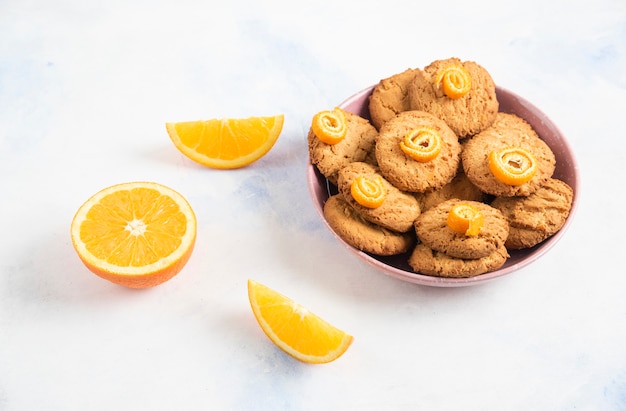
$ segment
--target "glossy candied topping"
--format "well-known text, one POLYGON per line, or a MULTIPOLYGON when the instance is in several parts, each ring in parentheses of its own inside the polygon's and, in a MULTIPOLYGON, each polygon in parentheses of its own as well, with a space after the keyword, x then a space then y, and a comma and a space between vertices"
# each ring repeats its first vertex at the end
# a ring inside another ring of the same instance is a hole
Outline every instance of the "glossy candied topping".
POLYGON ((482 213, 479 209, 468 204, 456 204, 451 209, 447 218, 447 224, 449 228, 455 232, 469 236, 475 236, 479 234, 484 223, 484 218, 482 213))
POLYGON ((445 95, 450 98, 457 99, 467 94, 471 88, 471 77, 468 71, 461 64, 450 64, 439 70, 435 78, 435 84, 437 87, 441 86, 445 95))
POLYGON ((314 134, 323 142, 327 144, 336 144, 343 140, 347 133, 347 123, 345 114, 342 109, 338 108, 321 111, 315 114, 313 118, 311 127, 314 134))
POLYGON ((375 178, 371 178, 360 176, 353 181, 351 185, 351 194, 355 201, 361 205, 368 208, 376 208, 382 205, 386 196, 386 191, 381 178, 379 177, 375 178))
POLYGON ((489 169, 496 179, 501 182, 508 185, 521 185, 531 180, 536 173, 538 167, 537 160, 531 152, 521 147, 513 147, 509 146, 498 150, 491 151, 489 155, 489 169))
POLYGON ((438 132, 434 128, 423 126, 414 129, 409 132, 400 143, 401 150, 407 155, 413 159, 420 162, 425 162, 433 160, 440 153, 442 144, 441 138, 438 132))

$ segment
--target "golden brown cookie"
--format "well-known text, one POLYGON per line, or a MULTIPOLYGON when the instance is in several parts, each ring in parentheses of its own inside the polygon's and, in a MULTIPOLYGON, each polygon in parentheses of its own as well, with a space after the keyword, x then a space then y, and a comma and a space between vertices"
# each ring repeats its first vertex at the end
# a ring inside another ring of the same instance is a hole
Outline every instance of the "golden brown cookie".
POLYGON ((376 159, 381 172, 386 179, 402 191, 411 192, 423 192, 429 190, 438 189, 449 183, 456 174, 460 160, 461 146, 456 136, 446 123, 431 114, 421 111, 405 111, 383 124, 376 139, 375 151, 376 159), (423 162, 418 161, 405 154, 401 148, 400 143, 404 141, 406 134, 420 127, 428 127, 437 132, 441 139, 441 149, 439 153, 434 159, 423 162))
POLYGON ((426 275, 442 277, 449 277, 458 278, 471 277, 490 272, 499 269, 506 261, 509 256, 506 248, 502 246, 487 256, 479 259, 462 259, 451 257, 445 254, 431 249, 423 244, 418 244, 414 249, 409 259, 409 264, 415 272, 426 275))
POLYGON ((510 229, 509 236, 505 244, 508 249, 521 249, 535 246, 556 233, 562 228, 570 212, 574 195, 571 187, 561 180, 550 178, 535 192, 526 197, 500 197, 495 199, 491 205, 501 211, 509 222, 510 229))
POLYGON ((319 140, 310 128, 308 135, 308 145, 311 162, 317 167, 321 174, 325 176, 331 183, 336 184, 338 171, 344 166, 354 161, 364 161, 368 158, 373 158, 373 152, 377 131, 369 121, 355 114, 345 111, 345 115, 348 127, 346 136, 343 140, 336 144, 327 144, 319 140))
POLYGON ((496 120, 489 128, 474 136, 465 143, 462 154, 462 165, 465 173, 472 183, 486 193, 496 196, 527 196, 540 187, 547 178, 551 177, 555 169, 556 162, 554 154, 548 145, 543 141, 526 121, 514 114, 498 113, 496 120), (537 162, 537 171, 530 181, 519 185, 512 185, 504 183, 497 179, 489 168, 489 156, 492 151, 502 149, 506 147, 520 147, 532 153, 537 162))
POLYGON ((496 95, 494 81, 486 69, 473 61, 461 61, 458 57, 434 61, 423 69, 417 72, 409 86, 410 109, 426 111, 445 121, 459 138, 465 138, 478 133, 492 124, 499 109, 499 105, 496 95), (442 89, 442 82, 438 80, 438 76, 444 68, 450 65, 461 65, 469 74, 471 81, 471 86, 469 92, 460 98, 449 98, 442 89))
POLYGON ((403 232, 407 232, 413 229, 413 223, 420 214, 420 208, 416 198, 412 195, 401 191, 384 179, 377 168, 369 164, 361 162, 353 162, 340 170, 338 176, 338 191, 343 194, 343 198, 365 219, 373 223, 394 231, 403 232), (385 192, 385 196, 381 205, 374 208, 370 208, 359 203, 351 194, 352 186, 356 179, 361 177, 381 182, 385 192))
POLYGON ((368 102, 370 115, 372 124, 379 130, 383 123, 392 118, 399 113, 410 109, 410 104, 408 96, 408 87, 415 75, 418 69, 408 69, 402 72, 381 80, 374 88, 368 102))
POLYGON ((460 169, 452 181, 441 188, 437 190, 430 190, 426 192, 414 194, 420 205, 420 210, 423 212, 447 200, 455 198, 462 200, 469 200, 473 201, 484 202, 486 195, 471 182, 460 167, 460 169))
POLYGON ((324 205, 324 215, 326 220, 334 232, 346 242, 359 250, 373 254, 385 256, 399 254, 406 252, 415 244, 415 238, 411 232, 407 233, 400 233, 389 230, 367 221, 362 218, 345 200, 340 193, 329 198, 324 205))
POLYGON ((505 244, 509 230, 509 226, 507 220, 499 210, 484 203, 464 200, 450 199, 422 213, 415 221, 415 228, 417 236, 427 247, 445 254, 451 257, 465 259, 477 259, 487 256, 505 244), (447 224, 448 214, 455 204, 468 204, 481 212, 484 222, 478 234, 470 236, 453 231, 447 224))

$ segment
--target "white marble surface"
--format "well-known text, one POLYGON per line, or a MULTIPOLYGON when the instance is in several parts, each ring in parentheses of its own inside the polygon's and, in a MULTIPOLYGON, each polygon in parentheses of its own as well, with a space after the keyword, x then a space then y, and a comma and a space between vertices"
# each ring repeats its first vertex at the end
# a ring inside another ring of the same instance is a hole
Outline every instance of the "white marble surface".
POLYGON ((623 0, 506 2, 486 1, 418 2, 391 0, 293 2, 236 0, 213 6, 207 1, 167 1, 0 0, 0 410, 504 410, 626 410, 626 272, 623 261, 625 224, 623 194, 626 139, 623 123, 626 104, 626 4, 623 0), (429 288, 386 277, 352 257, 325 229, 310 202, 305 182, 306 134, 312 114, 335 105, 351 94, 393 73, 451 56, 478 61, 489 70, 497 83, 529 99, 550 116, 570 140, 579 161, 582 180, 581 201, 575 220, 560 243, 539 261, 515 274, 480 286, 452 289, 429 288), (131 180, 152 180, 171 186, 186 196, 198 214, 198 239, 194 254, 182 273, 166 284, 144 291, 123 289, 88 273, 70 244, 69 227, 73 214, 84 200, 103 187, 131 180), (232 171, 209 170, 190 162, 173 147, 165 131, 164 122, 227 116, 271 115, 282 112, 286 117, 283 133, 270 153, 251 167, 232 171), (253 278, 283 292, 355 336, 353 345, 340 360, 321 366, 304 365, 283 354, 264 337, 248 308, 246 279, 253 278))

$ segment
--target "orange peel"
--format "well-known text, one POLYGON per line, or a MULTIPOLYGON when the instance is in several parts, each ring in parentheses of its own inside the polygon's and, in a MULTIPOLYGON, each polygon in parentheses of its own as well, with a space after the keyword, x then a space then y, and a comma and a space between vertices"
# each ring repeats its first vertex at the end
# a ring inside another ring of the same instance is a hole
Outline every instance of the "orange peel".
POLYGON ((437 87, 441 86, 445 95, 453 99, 458 99, 469 93, 472 84, 469 72, 460 64, 450 64, 439 70, 435 78, 435 84, 437 87))
POLYGON ((363 176, 359 176, 351 183, 351 194, 355 201, 361 205, 368 208, 377 208, 382 205, 386 197, 386 191, 381 178, 370 178, 363 176))
POLYGON ((440 135, 436 130, 430 127, 423 126, 414 129, 409 132, 400 143, 400 148, 406 155, 419 162, 427 162, 432 160, 438 156, 441 150, 442 142, 440 135))
POLYGON ((342 109, 338 108, 334 108, 336 109, 320 111, 313 116, 311 127, 313 132, 318 138, 318 139, 327 144, 333 145, 338 143, 344 139, 347 133, 347 122, 345 114, 342 109))
POLYGON ((475 236, 479 234, 484 224, 484 217, 482 213, 479 209, 468 204, 455 204, 448 213, 447 222, 448 227, 454 232, 468 236, 475 236))
POLYGON ((523 148, 510 146, 497 150, 490 151, 488 162, 489 169, 496 179, 501 182, 508 185, 521 185, 531 180, 537 172, 538 164, 534 155, 529 151, 523 148))

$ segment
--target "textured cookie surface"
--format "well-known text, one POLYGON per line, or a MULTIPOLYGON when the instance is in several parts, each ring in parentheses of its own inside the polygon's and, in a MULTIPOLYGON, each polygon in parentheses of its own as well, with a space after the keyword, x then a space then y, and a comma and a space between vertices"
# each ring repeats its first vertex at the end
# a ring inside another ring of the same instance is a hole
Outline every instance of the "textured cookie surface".
POLYGON ((456 174, 460 160, 461 146, 456 135, 443 121, 425 111, 404 111, 383 124, 376 139, 375 153, 379 169, 386 179, 402 191, 417 192, 441 188, 452 180, 456 174), (438 156, 432 160, 425 162, 416 161, 405 154, 400 147, 400 143, 409 132, 420 126, 430 127, 438 132, 442 141, 442 147, 438 156))
POLYGON ((495 84, 491 76, 485 68, 472 61, 462 61, 456 57, 442 60, 436 60, 417 73, 409 86, 409 100, 411 109, 426 111, 445 121, 461 139, 478 133, 492 124, 499 109, 499 105, 495 90, 495 84), (471 79, 471 90, 462 97, 455 99, 447 97, 442 90, 441 84, 437 85, 435 81, 438 71, 450 64, 461 64, 468 72, 471 79))
POLYGON ((347 243, 359 250, 373 254, 385 256, 399 254, 406 252, 415 244, 415 237, 410 233, 400 233, 392 231, 376 225, 365 220, 345 201, 341 194, 330 197, 326 202, 323 209, 325 218, 328 223, 335 233, 347 243))
POLYGON ((345 112, 348 128, 347 134, 343 140, 336 144, 327 144, 319 140, 310 128, 308 135, 308 142, 309 154, 312 164, 316 165, 321 174, 325 176, 331 183, 336 184, 338 171, 344 166, 354 161, 365 161, 369 158, 374 158, 373 154, 375 139, 378 133, 374 126, 366 119, 349 112, 345 112))
POLYGON ((469 259, 476 259, 488 256, 504 245, 508 235, 509 229, 507 220, 499 210, 484 203, 464 200, 452 199, 444 202, 422 213, 415 223, 415 229, 418 237, 425 246, 454 258, 469 259), (477 209, 483 214, 484 224, 478 235, 469 236, 455 232, 448 227, 447 222, 449 212, 455 204, 467 204, 477 209))
POLYGON ((500 210, 509 222, 510 232, 505 244, 508 249, 520 249, 533 247, 556 233, 562 228, 570 212, 573 199, 573 189, 566 183, 557 179, 550 178, 537 190, 532 194, 526 197, 499 197, 492 202, 492 206, 500 210))
POLYGON ((383 123, 392 118, 399 113, 410 109, 408 87, 415 75, 418 69, 408 69, 402 72, 381 80, 374 88, 368 102, 370 115, 372 123, 379 130, 383 123))
POLYGON ((388 229, 400 232, 406 232, 412 230, 414 222, 420 214, 420 208, 417 200, 413 195, 402 192, 385 180, 379 172, 377 168, 369 164, 361 162, 354 162, 343 168, 339 171, 338 178, 338 190, 343 194, 343 198, 365 219, 388 229), (379 178, 384 187, 386 194, 385 199, 380 207, 372 208, 366 207, 358 203, 351 195, 351 189, 352 183, 359 177, 363 177, 375 180, 379 178))
POLYGON ((469 200, 473 201, 484 202, 486 195, 472 183, 461 169, 450 183, 437 190, 430 190, 423 193, 419 193, 415 195, 420 205, 420 210, 423 212, 445 201, 456 198, 462 200, 469 200))
POLYGON ((479 259, 463 259, 455 258, 431 249, 423 244, 418 244, 414 249, 409 259, 409 264, 415 272, 426 275, 442 277, 462 278, 463 277, 472 277, 499 269, 506 261, 509 256, 506 248, 502 246, 487 256, 479 259))
POLYGON ((543 141, 526 121, 516 115, 503 113, 499 113, 492 126, 469 139, 464 145, 462 156, 462 165, 465 173, 472 183, 485 192, 497 196, 528 196, 543 184, 546 179, 551 177, 555 169, 556 162, 554 154, 548 145, 543 141), (531 152, 537 160, 538 166, 537 171, 531 180, 521 185, 509 185, 499 181, 490 171, 488 158, 491 151, 504 148, 509 146, 520 147, 531 152))

